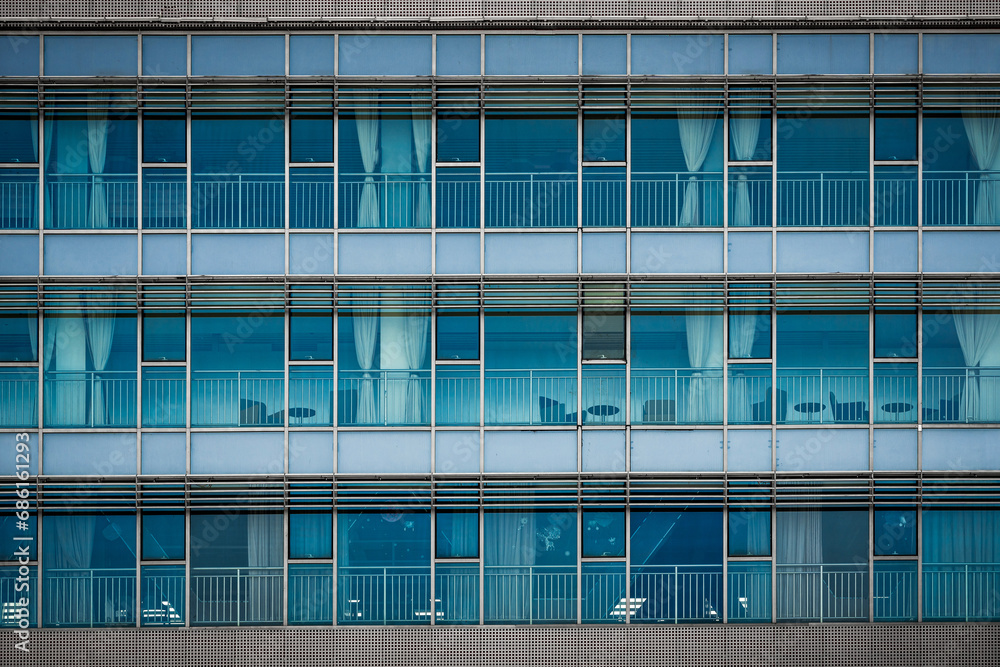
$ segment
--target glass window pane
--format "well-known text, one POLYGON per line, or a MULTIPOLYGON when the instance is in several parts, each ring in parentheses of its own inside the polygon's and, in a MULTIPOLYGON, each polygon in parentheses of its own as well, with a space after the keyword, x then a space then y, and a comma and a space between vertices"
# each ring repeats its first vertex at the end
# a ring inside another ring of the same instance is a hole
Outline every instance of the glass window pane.
POLYGON ((730 135, 729 160, 734 161, 766 161, 771 159, 771 117, 769 111, 758 109, 739 109, 730 113, 730 135))
POLYGON ((184 313, 165 313, 150 311, 143 315, 143 361, 184 361, 186 357, 185 350, 185 339, 186 325, 184 313))
POLYGON ((146 115, 143 119, 143 162, 182 163, 186 162, 186 123, 184 117, 163 117, 146 115))
POLYGON ((769 510, 749 510, 731 509, 728 516, 728 536, 729 556, 771 556, 771 514, 769 510))
POLYGON ((298 559, 323 559, 332 558, 332 516, 330 512, 297 512, 289 512, 289 558, 298 559))
POLYGON ((328 310, 291 310, 289 321, 289 332, 290 360, 333 360, 332 334, 333 330, 332 311, 328 310))
POLYGON ((636 603, 629 605, 629 601, 623 596, 626 589, 625 562, 582 562, 581 575, 582 622, 598 624, 624 623, 627 616, 634 614, 636 603))
POLYGON ((33 123, 31 115, 17 113, 5 112, 0 114, 0 136, 4 137, 3 145, 0 149, 0 163, 38 163, 37 137, 38 129, 36 119, 33 123))
POLYGON ((438 512, 436 519, 436 558, 479 558, 479 512, 471 512, 438 512))
POLYGON ((0 311, 0 361, 37 361, 37 341, 38 319, 35 314, 26 312, 0 311))
POLYGON ((479 134, 479 109, 472 109, 468 111, 442 111, 437 114, 437 162, 479 162, 480 139, 479 134))
POLYGON ((185 517, 183 513, 171 513, 167 514, 151 513, 144 513, 142 519, 142 560, 185 560, 185 517))
POLYGON ((480 224, 480 167, 466 168, 437 168, 437 190, 436 215, 438 228, 459 229, 479 228, 480 224))
POLYGON ((877 111, 875 115, 875 160, 917 160, 917 118, 915 112, 895 112, 877 111))
POLYGON ((594 557, 620 557, 625 555, 625 515, 624 510, 618 509, 608 510, 583 510, 583 530, 582 553, 583 558, 594 557))
POLYGON ((583 320, 583 360, 625 360, 625 309, 608 306, 584 309, 583 320))
POLYGON ((891 310, 887 309, 876 309, 874 316, 874 333, 875 357, 890 358, 902 357, 907 358, 916 358, 917 322, 916 309, 891 310))
POLYGON ((288 568, 289 584, 288 621, 290 625, 331 625, 335 617, 335 603, 333 594, 334 578, 334 567, 330 564, 317 564, 289 563, 288 568))
POLYGON ((333 141, 333 119, 331 114, 297 112, 290 116, 290 162, 333 162, 334 158, 333 141))
POLYGON ((624 113, 602 113, 586 112, 583 117, 583 161, 610 161, 621 162, 626 160, 626 123, 624 113))
POLYGON ((917 533, 917 517, 915 508, 899 508, 883 509, 875 508, 874 513, 874 556, 916 555, 917 533))
POLYGON ((440 312, 437 317, 437 359, 468 360, 479 360, 479 314, 475 311, 469 312, 440 312))
MULTIPOLYGON (((335 225, 334 217, 336 210, 334 206, 335 179, 333 168, 310 167, 289 169, 290 206, 289 215, 289 224, 291 229, 333 229, 335 225)), ((292 273, 313 273, 329 256, 318 250, 315 256, 311 253, 300 261, 293 260, 292 273)))
POLYGON ((771 316, 769 311, 747 310, 734 309, 729 312, 729 357, 733 359, 764 359, 771 357, 771 316))

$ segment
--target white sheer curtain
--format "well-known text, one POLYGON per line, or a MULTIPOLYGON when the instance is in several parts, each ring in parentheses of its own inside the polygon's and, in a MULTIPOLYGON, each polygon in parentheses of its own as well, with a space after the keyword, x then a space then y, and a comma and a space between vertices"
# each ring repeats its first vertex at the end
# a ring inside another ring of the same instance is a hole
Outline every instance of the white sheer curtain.
POLYGON ((684 420, 688 422, 711 422, 718 421, 721 415, 721 403, 719 395, 721 372, 713 369, 721 368, 722 357, 721 342, 721 315, 699 311, 687 312, 685 319, 689 364, 693 370, 686 398, 686 415, 684 420))
POLYGON ((701 224, 700 200, 702 195, 702 190, 694 173, 700 171, 710 148, 719 110, 712 108, 693 111, 684 111, 678 115, 679 137, 687 171, 692 172, 684 188, 684 199, 679 221, 679 225, 686 226, 701 224))
POLYGON ((378 421, 378 417, 375 399, 372 376, 369 372, 372 368, 374 363, 375 349, 379 326, 379 309, 375 307, 361 307, 352 309, 352 325, 356 355, 359 366, 364 372, 358 385, 357 408, 357 423, 362 424, 373 424, 378 421))
POLYGON ((819 617, 823 598, 817 593, 819 572, 815 569, 801 566, 823 563, 823 512, 815 510, 795 510, 777 513, 776 540, 776 560, 783 581, 779 580, 779 615, 783 618, 809 619, 819 617))
MULTIPOLYGON (((416 309, 408 309, 404 311, 403 332, 403 350, 407 366, 412 372, 423 368, 427 353, 430 322, 430 317, 427 311, 416 309)), ((406 391, 405 423, 417 424, 425 422, 424 411, 424 382, 417 373, 410 373, 406 391)))
POLYGON ((247 516, 247 531, 248 565, 250 570, 243 584, 244 588, 238 603, 246 603, 263 619, 280 619, 282 602, 282 577, 279 570, 262 568, 281 568, 283 564, 283 516, 277 513, 250 511, 247 516))
POLYGON ((534 512, 512 511, 491 512, 485 513, 484 538, 484 563, 486 582, 485 619, 490 620, 505 620, 516 621, 529 619, 532 601, 530 591, 531 567, 535 561, 536 522, 534 512))
MULTIPOLYGON (((953 314, 956 331, 966 367, 971 368, 979 367, 983 359, 996 345, 1000 345, 1000 313, 983 311, 956 310, 953 314)), ((980 420, 993 413, 993 406, 981 400, 979 381, 979 375, 972 375, 978 371, 973 371, 967 377, 963 398, 961 404, 965 411, 965 417, 972 420, 980 420)))
POLYGON ((105 169, 108 129, 108 97, 103 95, 96 95, 89 100, 87 114, 87 127, 88 151, 90 170, 94 174, 91 192, 89 215, 90 227, 96 229, 108 227, 108 216, 107 199, 102 175, 105 169))
POLYGON ((381 200, 384 206, 382 214, 385 227, 411 227, 413 219, 413 128, 413 123, 408 111, 400 110, 396 111, 382 110, 380 119, 381 127, 380 147, 381 171, 385 180, 385 190, 381 200))
POLYGON ((37 361, 38 347, 38 318, 34 316, 29 316, 27 319, 27 325, 30 347, 33 359, 37 361))
POLYGON ((924 512, 923 517, 924 524, 923 529, 924 561, 930 563, 1000 563, 1000 511, 992 510, 962 509, 924 512))
POLYGON ((355 113, 355 120, 363 166, 366 176, 361 191, 358 212, 358 227, 379 227, 379 211, 378 192, 372 175, 375 171, 379 157, 379 114, 377 109, 360 108, 355 113))
MULTIPOLYGON (((963 120, 971 151, 979 169, 983 171, 1000 171, 1000 111, 991 100, 981 99, 978 107, 963 109, 963 120)), ((1000 224, 1000 174, 981 174, 976 191, 973 224, 1000 224)))
MULTIPOLYGON (((734 311, 730 319, 729 338, 730 348, 729 352, 731 357, 742 359, 750 358, 756 332, 757 314, 752 312, 742 312, 734 311)), ((730 412, 734 421, 741 422, 747 422, 751 420, 752 414, 751 398, 747 386, 746 377, 742 374, 734 374, 731 379, 730 398, 730 412)))
MULTIPOLYGON (((46 542, 54 552, 52 566, 55 570, 85 570, 90 569, 96 528, 96 516, 75 514, 73 515, 57 515, 46 517, 45 526, 47 531, 46 542)), ((49 580, 54 589, 47 598, 56 603, 53 616, 66 624, 90 624, 92 611, 91 584, 85 573, 78 572, 69 577, 62 576, 49 580)))
MULTIPOLYGON (((730 125, 731 141, 736 159, 743 161, 752 159, 758 142, 760 127, 760 110, 754 109, 746 109, 730 115, 730 125)), ((749 193, 749 188, 745 174, 739 173, 733 194, 732 217, 731 224, 739 226, 748 226, 752 224, 752 209, 749 193)))
MULTIPOLYGON (((46 383, 48 391, 55 393, 50 404, 54 413, 48 421, 52 423, 67 426, 81 426, 87 424, 86 398, 87 392, 86 371, 86 330, 82 312, 75 310, 50 318, 46 322, 46 348, 50 346, 49 335, 50 330, 53 337, 51 341, 53 352, 49 355, 53 360, 56 383, 46 383)), ((45 369, 49 369, 48 361, 45 369)))
POLYGON ((415 110, 412 117, 413 140, 417 165, 420 175, 420 181, 417 187, 416 218, 415 227, 429 227, 431 211, 430 200, 430 184, 427 179, 431 142, 431 120, 430 115, 419 110, 415 110))
POLYGON ((115 326, 115 311, 99 308, 100 301, 93 296, 87 299, 88 306, 86 315, 87 337, 94 368, 95 377, 92 385, 91 408, 94 426, 99 426, 105 424, 104 387, 104 380, 100 375, 106 367, 110 356, 115 326))

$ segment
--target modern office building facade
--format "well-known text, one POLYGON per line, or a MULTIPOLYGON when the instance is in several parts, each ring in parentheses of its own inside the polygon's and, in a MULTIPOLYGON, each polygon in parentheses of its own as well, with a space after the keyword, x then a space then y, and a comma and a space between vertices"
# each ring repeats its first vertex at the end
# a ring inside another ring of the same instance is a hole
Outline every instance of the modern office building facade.
POLYGON ((0 626, 29 631, 30 653, 5 645, 3 664, 618 664, 1000 664, 1000 151, 1000 20, 988 2, 510 2, 289 2, 5 3, 0 50, 0 287, 0 626))

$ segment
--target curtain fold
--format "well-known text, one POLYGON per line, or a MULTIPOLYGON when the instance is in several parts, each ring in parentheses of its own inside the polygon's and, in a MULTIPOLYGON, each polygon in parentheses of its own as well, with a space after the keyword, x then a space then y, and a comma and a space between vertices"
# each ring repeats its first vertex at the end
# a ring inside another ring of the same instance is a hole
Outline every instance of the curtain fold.
MULTIPOLYGON (((975 108, 967 108, 962 111, 963 121, 972 154, 980 171, 1000 171, 1000 112, 992 101, 981 98, 975 108)), ((979 182, 976 188, 974 210, 972 218, 973 224, 987 225, 1000 223, 1000 173, 987 174, 980 174, 979 182)))
MULTIPOLYGON (((73 514, 46 517, 46 528, 48 532, 46 543, 53 552, 52 568, 58 570, 88 570, 91 566, 92 554, 96 529, 96 517, 92 515, 73 514)), ((56 587, 46 598, 56 601, 55 617, 60 619, 64 624, 89 624, 91 620, 92 604, 90 581, 79 572, 69 577, 57 577, 50 580, 56 587)))
POLYGON ((505 620, 516 621, 529 619, 532 601, 530 591, 531 567, 535 560, 536 523, 534 513, 521 511, 501 511, 485 513, 484 540, 484 565, 486 577, 486 596, 485 619, 490 620, 505 620))
POLYGON ((923 513, 923 534, 924 560, 928 563, 943 563, 970 564, 974 563, 991 564, 1000 563, 1000 511, 975 509, 927 511, 923 513))
MULTIPOLYGON (((747 109, 730 115, 730 136, 736 159, 742 161, 750 160, 753 156, 758 142, 760 127, 760 109, 747 109)), ((748 226, 752 225, 752 211, 747 180, 745 173, 740 173, 733 192, 732 215, 731 225, 748 226)))
MULTIPOLYGON (((729 318, 730 326, 729 331, 730 355, 734 358, 746 359, 750 358, 756 332, 757 314, 733 312, 729 318)), ((747 422, 752 420, 752 400, 748 390, 746 377, 742 374, 734 374, 731 379, 730 396, 730 412, 735 422, 747 422)))
POLYGON ((357 423, 362 424, 372 424, 377 423, 378 419, 372 376, 369 371, 373 368, 376 343, 379 326, 379 310, 376 306, 368 308, 354 308, 352 312, 352 323, 356 357, 360 368, 364 371, 358 387, 357 406, 357 423))
POLYGON ((38 360, 38 320, 37 316, 29 316, 27 319, 27 324, 28 334, 31 352, 34 360, 38 360))
POLYGON ((48 389, 54 393, 51 404, 54 413, 49 420, 51 423, 66 426, 87 426, 87 388, 86 375, 87 339, 83 313, 79 310, 72 310, 51 318, 51 323, 55 324, 54 339, 53 365, 56 372, 55 381, 46 383, 48 389))
MULTIPOLYGON (((405 309, 403 327, 403 350, 407 366, 412 372, 422 369, 426 358, 430 325, 430 316, 428 312, 418 309, 405 309)), ((424 383, 419 374, 410 372, 407 385, 405 411, 405 422, 409 424, 419 424, 425 421, 424 415, 425 399, 424 383)))
POLYGON ((777 513, 776 561, 785 585, 779 585, 779 616, 783 618, 811 619, 820 617, 822 596, 817 593, 821 584, 819 580, 820 575, 817 569, 803 566, 822 564, 823 560, 823 512, 815 510, 796 510, 777 513))
POLYGON ((684 187, 684 198, 678 225, 689 226, 701 224, 700 200, 703 188, 699 187, 698 180, 694 173, 700 171, 710 148, 719 110, 712 108, 693 111, 686 111, 678 114, 679 137, 687 171, 691 173, 684 187))
POLYGON ((94 426, 104 425, 106 421, 104 398, 104 379, 99 375, 105 370, 111 351, 115 326, 115 310, 100 309, 100 300, 95 297, 89 297, 87 301, 86 322, 88 343, 92 360, 94 365, 94 382, 92 383, 91 410, 94 426))
POLYGON ((89 165, 93 176, 91 191, 89 214, 90 228, 99 229, 108 228, 108 212, 106 192, 102 175, 105 168, 107 148, 108 122, 107 95, 95 95, 88 101, 87 118, 87 130, 89 165))
POLYGON ((412 126, 414 147, 417 165, 420 175, 417 187, 416 217, 415 222, 415 227, 429 227, 431 214, 430 185, 428 178, 430 149, 431 149, 431 119, 429 113, 414 111, 412 118, 412 126))
POLYGON ((358 227, 379 227, 379 210, 378 191, 373 177, 379 158, 379 114, 377 109, 368 109, 362 108, 355 111, 355 121, 363 167, 366 175, 361 190, 358 212, 358 227))
POLYGON ((721 338, 717 335, 720 331, 721 316, 700 311, 689 311, 685 317, 685 329, 689 361, 690 366, 693 370, 685 401, 686 411, 684 421, 695 423, 719 421, 721 414, 721 402, 718 398, 721 376, 713 370, 722 366, 721 338))
MULTIPOLYGON (((1000 340, 1000 313, 992 312, 961 310, 955 309, 953 315, 956 331, 966 367, 970 369, 967 375, 964 390, 964 395, 961 405, 965 412, 959 416, 972 420, 979 421, 993 414, 992 395, 989 402, 982 401, 978 371, 974 369, 980 365, 984 357, 1000 340)), ((952 397, 942 397, 948 400, 952 397)))

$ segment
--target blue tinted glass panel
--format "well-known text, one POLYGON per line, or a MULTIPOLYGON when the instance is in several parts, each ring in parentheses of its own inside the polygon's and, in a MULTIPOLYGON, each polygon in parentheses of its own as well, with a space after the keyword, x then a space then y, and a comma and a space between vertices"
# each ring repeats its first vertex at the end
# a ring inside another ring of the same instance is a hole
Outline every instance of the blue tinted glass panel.
POLYGON ((576 367, 577 318, 575 313, 533 312, 487 312, 485 320, 485 360, 487 369, 522 368, 555 369, 571 369, 576 367))
POLYGON ((193 314, 191 324, 192 373, 206 370, 231 370, 235 371, 280 370, 284 369, 284 319, 282 314, 258 311, 226 311, 225 314, 197 312, 193 314))
POLYGON ((437 128, 437 162, 479 162, 479 116, 477 108, 467 112, 455 111, 443 111, 438 113, 437 128))
POLYGON ((285 70, 284 53, 285 49, 284 36, 280 35, 195 35, 191 37, 192 61, 192 75, 197 76, 283 76, 285 70))
MULTIPOLYGON (((731 424, 770 424, 774 413, 772 402, 772 364, 742 364, 730 362, 728 369, 729 375, 728 389, 729 393, 729 420, 731 424)), ((787 393, 783 390, 778 392, 777 405, 777 422, 785 422, 787 407, 787 393)), ((770 467, 770 456, 768 452, 766 467, 770 467)), ((731 461, 735 458, 730 452, 731 461)))
POLYGON ((289 513, 289 558, 316 559, 322 559, 332 558, 332 515, 328 512, 298 512, 294 511, 289 513))
POLYGON ((913 622, 917 620, 917 607, 918 569, 916 560, 892 561, 874 561, 873 596, 874 600, 873 619, 877 622, 913 622))
MULTIPOLYGON (((465 425, 470 426, 478 425, 480 420, 480 366, 476 364, 447 365, 437 364, 436 407, 436 419, 438 425, 455 426, 465 425)), ((454 462, 450 461, 445 464, 453 468, 454 462)))
POLYGON ((724 41, 722 35, 696 34, 686 35, 645 35, 637 34, 632 37, 632 55, 631 66, 633 75, 703 75, 724 73, 724 41))
POLYGON ((0 39, 0 76, 35 77, 39 75, 39 37, 35 35, 2 35, 0 39))
POLYGON ((884 34, 876 33, 874 37, 875 58, 874 63, 876 74, 912 74, 918 72, 918 34, 896 34, 888 33, 884 34))
POLYGON ((722 512, 717 510, 689 510, 675 511, 635 509, 631 511, 630 524, 631 528, 630 559, 633 567, 648 565, 685 565, 689 564, 722 565, 722 512))
POLYGON ((830 34, 813 33, 809 34, 781 34, 777 36, 777 74, 865 74, 869 72, 869 38, 867 34, 830 34))
POLYGON ((48 35, 45 40, 44 53, 44 72, 46 76, 136 76, 138 72, 138 38, 134 35, 48 35))
POLYGON ((866 568, 869 538, 868 510, 784 510, 778 509, 775 527, 777 548, 776 558, 780 574, 782 565, 828 564, 832 565, 859 564, 866 568))
POLYGON ((186 578, 184 565, 159 565, 151 566, 143 565, 141 571, 140 592, 142 609, 141 622, 142 626, 183 626, 185 622, 185 606, 186 578))
POLYGON ((37 116, 33 115, 13 113, 0 113, 0 136, 4 137, 3 145, 0 149, 0 162, 7 163, 34 163, 38 161, 37 138, 37 116))
MULTIPOLYGON (((19 527, 19 520, 12 509, 0 522, 0 539, 3 539, 3 547, 0 547, 0 556, 5 561, 18 561, 18 553, 22 553, 21 548, 26 546, 30 560, 36 558, 37 526, 39 519, 37 513, 31 512, 27 521, 28 527, 25 531, 19 527), (30 538, 28 539, 14 539, 16 538, 30 538)), ((14 450, 8 450, 13 454, 14 450)))
POLYGON ((440 312, 437 317, 437 359, 474 360, 479 360, 479 314, 475 310, 467 313, 457 312, 440 312))
POLYGON ((582 554, 583 558, 592 557, 620 557, 625 555, 625 512, 620 509, 610 509, 608 510, 585 510, 583 514, 583 531, 582 554))
POLYGON ((733 161, 763 161, 771 159, 771 115, 766 111, 755 109, 746 109, 730 112, 730 136, 729 159, 733 161))
MULTIPOLYGON (((186 370, 182 367, 147 367, 142 367, 142 425, 148 427, 184 427, 186 423, 186 370)), ((178 457, 171 460, 171 465, 180 465, 171 472, 183 472, 185 468, 186 453, 182 437, 179 450, 172 451, 178 457)), ((156 465, 156 459, 144 456, 143 469, 156 465)), ((144 439, 144 455, 148 453, 144 439)))
POLYGON ((143 318, 143 361, 183 361, 185 357, 185 333, 186 329, 184 313, 163 313, 152 311, 147 311, 143 318))
MULTIPOLYGON (((624 227, 626 223, 626 206, 628 194, 625 167, 586 167, 582 169, 583 197, 583 227, 624 227)), ((613 256, 602 254, 602 260, 614 262, 613 256)), ((585 244, 584 255, 584 270, 588 271, 585 244)), ((606 271, 614 273, 624 273, 624 263, 619 270, 606 271)))
POLYGON ((778 312, 777 317, 777 346, 776 355, 779 368, 787 368, 799 366, 856 367, 867 367, 868 353, 868 314, 860 312, 778 312))
POLYGON ((333 360, 332 333, 332 311, 323 311, 291 310, 290 315, 289 335, 290 345, 290 360, 333 360))
POLYGON ((578 75, 578 35, 485 35, 485 74, 490 75, 578 75))
POLYGON ((183 513, 162 514, 158 513, 144 513, 142 520, 142 560, 185 560, 185 518, 183 513))
MULTIPOLYGON (((333 426, 333 393, 335 385, 333 366, 307 366, 294 366, 289 369, 289 425, 298 427, 303 426, 333 426)), ((290 459, 301 458, 297 463, 302 466, 315 465, 325 472, 329 465, 331 452, 328 444, 314 445, 310 444, 308 451, 323 452, 326 462, 318 455, 302 455, 306 450, 305 446, 295 445, 289 455, 290 459)), ((320 437, 320 433, 310 433, 302 435, 320 437)))
POLYGON ((915 556, 917 552, 917 511, 913 508, 897 508, 883 509, 875 508, 874 513, 874 555, 879 556, 915 556))
POLYGON ((771 556, 771 514, 769 510, 743 510, 731 509, 728 516, 728 540, 729 556, 771 556))
POLYGON ((923 510, 921 518, 923 522, 922 533, 924 562, 928 564, 961 564, 986 563, 995 564, 1000 550, 1000 512, 995 509, 971 509, 959 509, 923 510))
POLYGON ((734 359, 769 358, 771 354, 771 317, 769 311, 746 310, 735 309, 730 311, 729 318, 729 356, 734 359))
MULTIPOLYGON (((597 624, 624 623, 629 614, 628 600, 623 595, 626 588, 625 566, 623 562, 598 562, 582 562, 581 576, 582 622, 586 624, 591 623, 597 624)), ((635 602, 631 607, 635 609, 635 602)))
POLYGON ((337 522, 338 532, 338 562, 343 577, 345 568, 359 568, 358 573, 372 567, 391 567, 428 566, 430 561, 430 512, 402 512, 386 509, 385 511, 355 512, 338 512, 337 522))
POLYGON ((771 565, 769 561, 763 562, 729 562, 728 567, 728 623, 769 623, 772 617, 771 606, 771 565))
POLYGON ((962 32, 960 33, 929 33, 924 35, 923 46, 923 72, 930 74, 969 73, 1000 73, 1000 34, 973 34, 962 32))
POLYGON ((8 367, 0 369, 0 384, 3 388, 4 395, 8 397, 5 411, 0 417, 0 427, 11 428, 32 428, 37 427, 37 407, 38 373, 36 367, 8 367))
POLYGON ((606 113, 585 113, 583 119, 583 161, 626 161, 626 123, 624 114, 606 113))
POLYGON ((186 123, 183 116, 175 117, 163 117, 153 116, 146 114, 143 120, 143 162, 182 163, 186 161, 186 123))
MULTIPOLYGON (((7 193, 0 203, 0 229, 38 229, 38 171, 34 168, 0 170, 0 187, 7 193)), ((29 254, 8 259, 5 274, 10 275, 27 274, 38 275, 37 257, 33 260, 29 254)), ((33 243, 37 255, 37 237, 8 237, 8 247, 12 248, 16 246, 20 248, 33 243)))
POLYGON ((480 72, 481 39, 479 35, 444 35, 438 34, 436 42, 436 51, 437 61, 436 74, 445 76, 456 75, 478 76, 480 72))
POLYGON ((430 35, 374 35, 367 33, 347 34, 340 35, 339 46, 339 75, 396 76, 430 76, 432 67, 432 47, 430 35))
POLYGON ((875 357, 906 357, 911 358, 916 357, 917 317, 914 309, 892 310, 884 309, 875 309, 874 322, 875 357))
MULTIPOLYGON (((874 366, 874 415, 876 423, 915 423, 917 419, 918 374, 916 363, 881 363, 874 366)), ((927 412, 926 417, 931 417, 932 413, 927 412)))
POLYGON ((588 34, 582 36, 583 43, 582 48, 583 62, 582 75, 626 75, 627 61, 627 39, 625 35, 610 35, 588 34))
POLYGON ((772 58, 772 35, 748 35, 730 34, 729 39, 729 74, 771 74, 773 69, 772 58))
POLYGON ((184 76, 187 72, 187 38, 182 35, 144 35, 142 42, 142 72, 144 76, 184 76))
POLYGON ((291 75, 330 76, 334 75, 335 53, 335 40, 333 35, 291 35, 289 45, 289 70, 291 75))
POLYGON ((37 340, 38 318, 34 313, 7 311, 0 313, 0 361, 37 361, 37 340))
POLYGON ((995 177, 991 166, 980 162, 972 148, 970 138, 980 135, 995 117, 989 110, 979 113, 974 109, 940 112, 927 112, 924 116, 923 138, 924 200, 924 225, 939 225, 996 224, 998 216, 989 203, 991 186, 985 182, 995 177))
POLYGON ((917 121, 915 112, 888 112, 880 111, 875 114, 875 160, 915 160, 917 156, 916 144, 917 134, 917 121))
POLYGON ((438 512, 436 519, 436 558, 479 558, 479 513, 474 511, 468 512, 438 512))
POLYGON ((292 114, 290 120, 290 161, 295 162, 332 162, 334 158, 333 139, 333 123, 331 114, 309 114, 300 112, 292 114))

